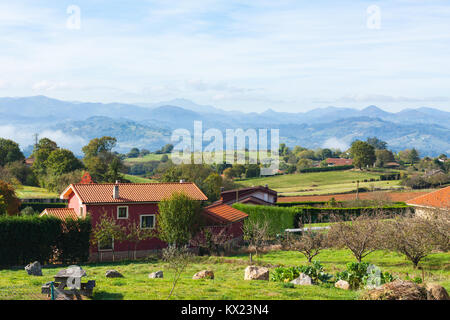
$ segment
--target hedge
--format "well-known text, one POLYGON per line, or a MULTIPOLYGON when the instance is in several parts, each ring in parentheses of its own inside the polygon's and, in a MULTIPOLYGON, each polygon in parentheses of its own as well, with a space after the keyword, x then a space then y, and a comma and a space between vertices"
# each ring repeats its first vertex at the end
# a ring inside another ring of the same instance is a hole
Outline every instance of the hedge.
POLYGON ((400 204, 377 207, 332 208, 321 208, 309 206, 309 207, 302 206, 290 207, 263 206, 257 205, 249 205, 238 203, 233 205, 233 207, 248 214, 250 220, 258 220, 263 219, 269 222, 270 230, 270 234, 273 235, 282 232, 286 229, 299 227, 299 221, 303 224, 310 223, 330 222, 330 215, 339 215, 345 220, 349 220, 352 216, 361 214, 371 209, 374 213, 376 209, 383 209, 384 212, 390 214, 398 214, 405 213, 410 207, 404 204, 400 204))
POLYGON ((301 169, 298 171, 301 173, 321 172, 330 171, 347 170, 352 169, 355 167, 352 165, 341 165, 343 166, 339 166, 321 167, 316 167, 301 169))
POLYGON ((234 203, 233 207, 246 213, 249 215, 249 221, 259 221, 263 220, 268 221, 269 229, 269 233, 273 236, 289 228, 293 228, 295 223, 295 219, 297 214, 297 208, 279 207, 273 206, 253 205, 249 205, 238 203, 234 203))
MULTIPOLYGON (((328 204, 331 201, 295 201, 293 202, 280 202, 276 204, 277 206, 281 207, 285 207, 304 206, 310 206, 314 207, 328 204)), ((336 204, 340 204, 344 202, 342 201, 335 201, 336 204)))
POLYGON ((33 208, 33 210, 40 213, 47 208, 65 208, 67 207, 67 203, 49 203, 29 202, 23 202, 22 204, 21 202, 20 210, 22 210, 27 207, 29 207, 33 208))
POLYGON ((22 216, 0 216, 0 267, 24 265, 34 261, 38 261, 43 264, 50 262, 78 263, 87 261, 89 253, 89 238, 91 230, 91 224, 90 219, 86 219, 75 221, 68 221, 64 222, 54 217, 22 216))

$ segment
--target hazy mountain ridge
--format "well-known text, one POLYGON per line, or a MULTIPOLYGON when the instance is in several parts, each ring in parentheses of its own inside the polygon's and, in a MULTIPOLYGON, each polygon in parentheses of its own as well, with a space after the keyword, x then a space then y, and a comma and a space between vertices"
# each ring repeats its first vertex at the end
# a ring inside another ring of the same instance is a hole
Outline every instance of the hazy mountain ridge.
POLYGON ((0 126, 29 125, 34 131, 54 130, 75 137, 79 137, 84 141, 103 135, 111 135, 117 137, 119 144, 118 151, 125 151, 134 146, 153 150, 169 142, 172 130, 182 128, 192 130, 194 120, 203 121, 203 129, 216 128, 223 130, 227 128, 263 128, 274 129, 279 128, 281 141, 291 145, 300 145, 311 148, 322 147, 331 147, 334 143, 341 147, 348 145, 355 139, 364 139, 369 136, 376 136, 388 142, 391 149, 398 150, 415 147, 424 155, 436 155, 442 153, 450 153, 450 112, 429 108, 405 109, 396 113, 387 112, 375 106, 369 106, 361 110, 331 106, 300 113, 279 112, 269 109, 260 113, 246 113, 235 111, 224 111, 212 106, 198 105, 186 99, 177 99, 160 103, 142 104, 68 102, 42 96, 18 98, 0 98, 0 126))

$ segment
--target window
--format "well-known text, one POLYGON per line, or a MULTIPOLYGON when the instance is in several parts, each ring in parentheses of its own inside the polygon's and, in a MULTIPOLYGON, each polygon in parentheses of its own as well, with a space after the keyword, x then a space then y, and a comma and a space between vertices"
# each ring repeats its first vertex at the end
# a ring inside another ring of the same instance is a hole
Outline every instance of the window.
POLYGON ((128 217, 128 207, 126 206, 121 206, 123 207, 118 207, 117 210, 117 218, 120 219, 127 219, 128 217))
POLYGON ((114 246, 114 240, 112 236, 110 239, 98 243, 98 250, 101 251, 109 251, 113 250, 114 246))
POLYGON ((140 225, 141 229, 153 229, 155 226, 155 215, 153 214, 149 215, 141 215, 140 218, 140 225))

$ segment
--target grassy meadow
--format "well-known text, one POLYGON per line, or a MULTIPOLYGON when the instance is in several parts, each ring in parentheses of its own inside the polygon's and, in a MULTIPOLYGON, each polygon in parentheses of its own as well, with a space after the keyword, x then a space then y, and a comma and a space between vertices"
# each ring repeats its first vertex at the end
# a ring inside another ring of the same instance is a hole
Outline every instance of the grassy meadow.
POLYGON ((51 192, 46 189, 38 187, 26 186, 20 186, 16 188, 16 195, 21 199, 29 199, 50 198, 58 198, 59 194, 52 192, 51 192))
MULTIPOLYGON (((313 299, 318 300, 329 299, 338 300, 342 299, 349 300, 358 299, 362 291, 348 291, 335 288, 331 285, 297 286, 293 288, 285 288, 282 283, 269 281, 243 281, 244 270, 248 264, 248 258, 246 254, 227 257, 196 257, 194 262, 183 273, 171 299, 189 299, 204 300, 208 299, 225 300, 246 299, 253 300, 264 299, 287 300, 306 300, 313 299), (213 270, 215 274, 215 280, 191 280, 194 273, 205 269, 213 270)), ((98 263, 83 265, 88 275, 85 280, 96 280, 96 286, 92 299, 112 299, 116 300, 127 299, 167 299, 171 286, 173 275, 159 259, 154 258, 138 261, 128 261, 112 263, 98 263), (114 268, 123 274, 125 278, 105 278, 105 271, 114 268), (148 274, 158 270, 164 270, 164 279, 149 279, 148 274)), ((24 269, 8 270, 0 270, 0 299, 14 299, 14 296, 6 296, 1 294, 12 287, 26 287, 33 291, 40 292, 40 286, 46 282, 53 280, 53 276, 63 267, 52 266, 43 268, 43 277, 28 276, 24 269)), ((421 271, 413 269, 411 264, 401 256, 392 252, 376 251, 363 260, 379 266, 383 271, 388 271, 401 278, 421 276, 421 271)), ((421 264, 424 269, 426 281, 439 283, 450 291, 450 253, 434 253, 425 258, 421 264)), ((261 255, 255 259, 257 264, 269 266, 271 271, 278 265, 289 266, 299 265, 308 263, 301 253, 290 251, 272 251, 261 255)), ((324 266, 326 272, 333 274, 338 271, 345 269, 345 264, 355 260, 348 250, 333 250, 329 249, 322 252, 317 258, 324 266)), ((21 299, 28 298, 23 296, 15 297, 21 299)))

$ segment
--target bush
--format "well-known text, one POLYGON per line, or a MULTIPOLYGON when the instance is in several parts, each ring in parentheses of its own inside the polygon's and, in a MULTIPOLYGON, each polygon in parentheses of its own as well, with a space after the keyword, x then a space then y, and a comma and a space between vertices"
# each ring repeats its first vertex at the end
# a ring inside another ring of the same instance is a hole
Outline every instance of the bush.
POLYGON ((388 272, 383 273, 380 271, 377 273, 378 268, 377 267, 366 262, 352 262, 347 264, 347 269, 341 272, 338 272, 335 276, 336 280, 342 280, 347 281, 352 289, 357 289, 363 286, 368 285, 375 286, 394 281, 394 277, 388 272), (376 284, 373 282, 377 282, 376 284))
POLYGON ((302 266, 284 267, 279 267, 275 268, 271 275, 271 280, 279 282, 289 282, 299 277, 301 272, 302 273, 311 277, 311 278, 314 283, 325 283, 329 281, 333 276, 324 272, 323 267, 318 261, 314 261, 311 265, 302 266))
POLYGON ((321 172, 329 171, 333 171, 346 170, 352 169, 355 167, 352 165, 343 165, 345 166, 340 166, 322 167, 315 167, 302 169, 298 170, 301 173, 321 172))
POLYGON ((37 212, 33 210, 33 208, 29 206, 26 207, 20 211, 20 215, 23 216, 31 216, 37 214, 37 212))
POLYGON ((57 260, 65 264, 70 264, 83 263, 87 261, 89 257, 90 238, 92 226, 90 218, 88 218, 75 220, 69 219, 62 223, 62 230, 57 239, 57 251, 58 255, 57 260))

